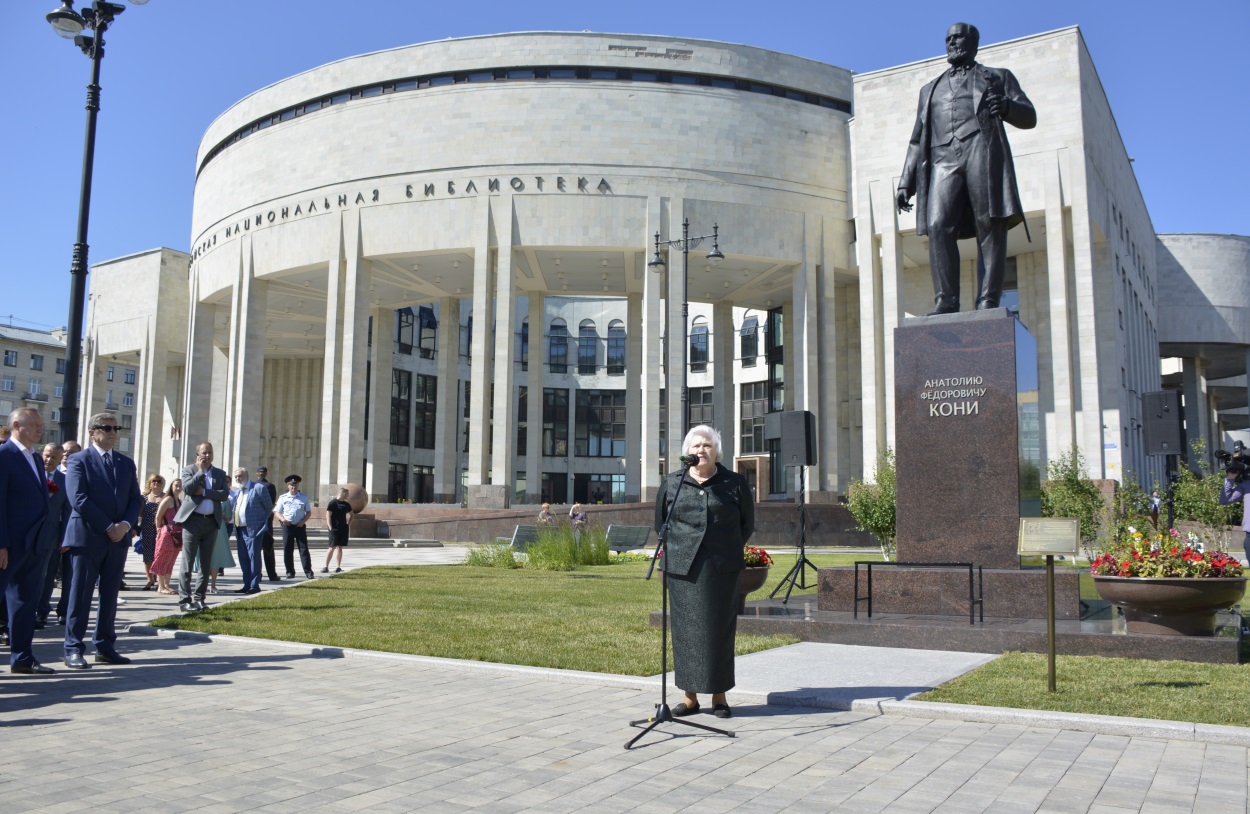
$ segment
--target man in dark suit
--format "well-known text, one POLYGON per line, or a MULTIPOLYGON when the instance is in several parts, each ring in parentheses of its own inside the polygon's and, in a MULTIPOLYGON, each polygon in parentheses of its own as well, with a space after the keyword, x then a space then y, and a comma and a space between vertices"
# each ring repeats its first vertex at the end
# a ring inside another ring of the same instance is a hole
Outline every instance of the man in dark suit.
POLYGON ((4 588, 7 605, 11 654, 10 667, 12 673, 51 674, 53 670, 40 664, 33 656, 33 638, 37 604, 42 587, 43 567, 47 554, 41 548, 43 526, 48 514, 49 490, 42 460, 36 456, 36 447, 43 434, 43 421, 38 411, 31 408, 20 408, 9 415, 11 437, 0 448, 0 586, 4 588))
POLYGON ((43 447, 42 457, 46 476, 49 483, 49 513, 43 528, 43 538, 39 547, 47 552, 42 591, 36 608, 36 630, 45 626, 51 611, 51 597, 61 563, 64 534, 71 511, 68 501, 65 472, 59 467, 64 455, 63 447, 54 443, 49 443, 43 447))
POLYGON ((1024 219, 1003 121, 1025 130, 1036 126, 1036 112, 1011 71, 983 66, 975 62, 980 32, 968 23, 955 23, 946 34, 948 70, 921 89, 918 113, 897 190, 896 205, 899 211, 911 211, 910 197, 917 197, 916 234, 929 237, 930 266, 935 293, 935 308, 929 315, 959 312, 959 239, 976 237, 980 257, 977 309, 998 308, 1006 265, 1007 231, 1024 219))
MULTIPOLYGON (((268 580, 275 583, 281 581, 277 575, 274 547, 273 516, 269 515, 262 535, 261 544, 264 564, 268 580)), ((275 484, 267 480, 267 467, 262 465, 256 469, 257 482, 263 485, 269 496, 271 504, 276 505, 278 494, 275 484)))
POLYGON ((219 529, 225 521, 221 505, 229 498, 230 481, 225 472, 211 465, 215 454, 212 445, 205 441, 198 444, 196 463, 184 467, 181 476, 185 496, 175 515, 175 521, 183 526, 183 568, 179 579, 180 610, 186 612, 206 609, 205 600, 209 579, 213 549, 219 529), (198 560, 199 578, 193 590, 191 584, 192 564, 198 560))
POLYGON ((87 669, 84 640, 91 609, 92 593, 99 582, 99 605, 94 639, 96 663, 125 664, 131 660, 116 651, 115 617, 131 531, 137 525, 143 503, 134 462, 114 449, 121 426, 113 413, 97 413, 89 419, 91 445, 68 461, 66 484, 71 510, 63 544, 70 550, 72 574, 64 643, 66 667, 87 669))
MULTIPOLYGON (((63 545, 64 531, 62 534, 61 557, 60 563, 61 589, 57 604, 55 608, 56 624, 63 625, 67 616, 69 596, 71 592, 72 560, 68 551, 63 545)), ((62 443, 63 457, 58 470, 64 480, 68 474, 67 464, 71 456, 80 453, 82 449, 77 440, 71 439, 62 443)))

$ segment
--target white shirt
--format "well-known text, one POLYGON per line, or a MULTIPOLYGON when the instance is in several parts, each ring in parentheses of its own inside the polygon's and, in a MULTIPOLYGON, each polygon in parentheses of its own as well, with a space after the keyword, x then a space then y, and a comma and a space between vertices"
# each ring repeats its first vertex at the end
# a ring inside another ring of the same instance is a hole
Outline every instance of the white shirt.
POLYGON ((41 459, 37 463, 31 450, 25 447, 14 435, 10 438, 16 446, 23 452, 28 461, 31 465, 36 475, 42 482, 46 482, 47 478, 45 474, 41 459))

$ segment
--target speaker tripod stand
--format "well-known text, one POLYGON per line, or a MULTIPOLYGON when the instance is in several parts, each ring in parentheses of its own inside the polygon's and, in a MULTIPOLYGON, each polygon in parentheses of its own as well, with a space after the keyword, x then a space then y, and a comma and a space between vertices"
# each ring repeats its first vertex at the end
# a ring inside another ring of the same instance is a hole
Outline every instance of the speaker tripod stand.
MULTIPOLYGON (((661 571, 661 684, 660 703, 656 705, 656 712, 652 717, 631 721, 631 727, 647 724, 639 733, 623 745, 626 750, 631 749, 636 742, 661 724, 668 723, 678 724, 733 738, 734 732, 674 717, 667 702, 667 671, 668 595, 667 574, 661 571)), ((678 482, 678 486, 669 505, 668 513, 660 530, 656 553, 653 557, 646 578, 650 579, 655 568, 656 562, 663 556, 668 538, 672 514, 685 481, 685 471, 678 482)), ((689 464, 685 464, 685 469, 689 469, 689 464)))
POLYGON ((794 566, 772 591, 769 598, 774 598, 783 586, 789 585, 782 603, 787 605, 792 591, 796 586, 802 589, 814 587, 815 583, 808 585, 806 581, 806 569, 810 568, 818 574, 818 569, 806 556, 805 510, 805 480, 806 466, 799 465, 799 487, 797 499, 799 534, 798 557, 794 566))

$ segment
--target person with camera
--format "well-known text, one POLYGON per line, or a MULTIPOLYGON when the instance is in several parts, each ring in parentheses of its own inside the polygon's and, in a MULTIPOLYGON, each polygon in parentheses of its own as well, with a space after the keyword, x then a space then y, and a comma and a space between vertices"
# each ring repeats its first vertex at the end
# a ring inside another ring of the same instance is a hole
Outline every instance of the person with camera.
POLYGON ((1250 482, 1246 481, 1247 468, 1245 463, 1239 457, 1227 456, 1221 456, 1224 461, 1226 479, 1220 494, 1219 501, 1221 505, 1228 505, 1241 500, 1243 504, 1243 513, 1242 528, 1245 533, 1243 544, 1245 555, 1245 562, 1250 565, 1250 513, 1247 498, 1250 494, 1250 482))

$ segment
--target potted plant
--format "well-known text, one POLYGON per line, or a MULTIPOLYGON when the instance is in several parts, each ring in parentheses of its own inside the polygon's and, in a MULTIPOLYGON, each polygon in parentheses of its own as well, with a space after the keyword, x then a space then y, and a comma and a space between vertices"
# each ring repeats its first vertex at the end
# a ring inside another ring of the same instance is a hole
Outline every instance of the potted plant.
POLYGON ((767 581, 769 569, 773 561, 768 552, 764 549, 746 545, 744 549, 744 556, 745 568, 742 574, 739 591, 739 615, 745 611, 745 603, 747 595, 762 588, 767 581))
POLYGON ((1124 609, 1128 632, 1167 635, 1213 636, 1215 629, 1215 614, 1238 602, 1245 592, 1246 582, 1240 562, 1223 551, 1203 551, 1202 540, 1194 533, 1183 534, 1175 530, 1141 532, 1134 526, 1127 526, 1122 534, 1113 536, 1090 562, 1094 583, 1103 599, 1124 609))

